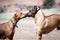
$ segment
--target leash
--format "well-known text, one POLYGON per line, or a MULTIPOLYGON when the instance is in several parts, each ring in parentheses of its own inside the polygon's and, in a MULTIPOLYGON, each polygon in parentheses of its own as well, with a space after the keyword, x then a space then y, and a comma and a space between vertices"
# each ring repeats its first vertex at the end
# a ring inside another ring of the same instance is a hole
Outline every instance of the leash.
POLYGON ((18 28, 17 24, 15 23, 13 23, 12 19, 11 21, 13 24, 13 26, 18 28))

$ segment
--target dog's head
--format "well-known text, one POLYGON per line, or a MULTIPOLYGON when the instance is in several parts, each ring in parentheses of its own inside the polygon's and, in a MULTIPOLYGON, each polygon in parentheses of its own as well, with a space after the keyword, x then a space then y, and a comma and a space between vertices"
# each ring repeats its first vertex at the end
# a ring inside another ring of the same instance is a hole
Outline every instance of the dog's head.
POLYGON ((15 19, 18 20, 19 20, 25 17, 25 15, 26 14, 22 13, 19 12, 15 14, 15 19))
POLYGON ((33 8, 29 10, 29 12, 25 15, 28 17, 35 17, 36 13, 41 9, 39 8, 38 10, 37 6, 34 6, 33 8))
POLYGON ((24 16, 29 17, 34 17, 36 13, 33 13, 32 10, 28 10, 30 11, 24 16))

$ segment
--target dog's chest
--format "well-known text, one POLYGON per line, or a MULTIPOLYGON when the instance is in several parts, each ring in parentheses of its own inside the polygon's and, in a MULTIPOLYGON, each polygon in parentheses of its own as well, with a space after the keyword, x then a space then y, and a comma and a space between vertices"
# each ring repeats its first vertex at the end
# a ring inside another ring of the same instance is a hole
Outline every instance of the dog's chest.
POLYGON ((0 29, 0 34, 4 33, 6 35, 10 35, 12 31, 12 27, 10 22, 10 24, 8 23, 4 23, 6 24, 1 24, 0 29))
POLYGON ((43 19, 43 17, 38 17, 36 23, 38 25, 40 25, 42 23, 43 19))

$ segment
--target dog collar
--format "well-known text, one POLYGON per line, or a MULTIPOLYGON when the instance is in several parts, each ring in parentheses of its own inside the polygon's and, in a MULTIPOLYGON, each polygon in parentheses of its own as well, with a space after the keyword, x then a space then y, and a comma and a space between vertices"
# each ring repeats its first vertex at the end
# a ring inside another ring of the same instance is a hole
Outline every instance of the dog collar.
POLYGON ((18 28, 17 24, 15 23, 11 20, 11 21, 13 25, 13 26, 18 28))

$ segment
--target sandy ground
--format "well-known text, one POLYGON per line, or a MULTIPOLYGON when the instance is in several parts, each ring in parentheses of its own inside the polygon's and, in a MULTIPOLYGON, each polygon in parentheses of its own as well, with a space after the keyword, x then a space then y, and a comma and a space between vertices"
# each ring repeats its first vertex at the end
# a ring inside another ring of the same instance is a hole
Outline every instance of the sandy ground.
MULTIPOLYGON (((34 20, 20 20, 17 25, 18 25, 18 29, 17 27, 15 30, 14 40, 36 40, 36 31, 35 27, 34 20)), ((57 29, 54 30, 48 34, 46 34, 42 36, 42 40, 60 40, 60 30, 55 30, 57 29)))

